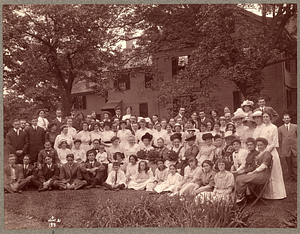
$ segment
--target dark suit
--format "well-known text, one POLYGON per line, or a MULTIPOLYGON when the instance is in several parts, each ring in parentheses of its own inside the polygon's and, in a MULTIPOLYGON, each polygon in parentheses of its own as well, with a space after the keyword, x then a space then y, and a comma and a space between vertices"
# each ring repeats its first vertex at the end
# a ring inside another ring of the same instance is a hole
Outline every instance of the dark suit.
POLYGON ((187 120, 187 118, 183 116, 182 117, 179 113, 178 115, 174 117, 174 121, 175 119, 176 123, 178 118, 182 118, 182 120, 185 124, 187 120))
POLYGON ((15 170, 15 178, 13 181, 12 176, 12 170, 10 165, 6 165, 4 168, 4 190, 9 191, 7 192, 13 193, 17 190, 20 190, 26 186, 30 181, 24 180, 23 170, 22 165, 18 164, 13 165, 13 166, 15 170), (13 183, 18 183, 17 189, 14 189, 11 185, 11 184, 15 184, 13 183))
POLYGON ((114 122, 115 119, 119 119, 120 122, 122 119, 122 118, 121 114, 118 118, 115 114, 111 119, 111 122, 114 122))
POLYGON ((17 156, 16 160, 16 164, 22 164, 24 155, 27 153, 29 143, 28 142, 28 136, 26 132, 19 130, 19 135, 14 131, 16 130, 13 130, 6 134, 6 145, 10 154, 14 154, 17 156), (15 151, 21 150, 24 152, 20 155, 17 155, 15 151))
POLYGON ((56 123, 57 125, 57 130, 56 131, 60 133, 60 128, 64 123, 63 119, 64 120, 65 119, 61 118, 61 123, 57 118, 57 117, 51 121, 53 122, 51 123, 56 123))
POLYGON ((50 179, 52 179, 49 184, 49 188, 53 186, 54 181, 55 181, 59 178, 60 170, 56 164, 52 163, 51 168, 49 169, 47 164, 44 164, 42 168, 37 170, 37 178, 33 177, 32 180, 34 184, 40 188, 43 187, 43 183, 49 180, 50 179))
POLYGON ((183 161, 182 162, 181 166, 181 170, 180 174, 183 175, 184 175, 184 168, 189 164, 188 162, 191 157, 195 157, 197 156, 199 152, 199 149, 195 144, 193 145, 185 151, 184 156, 185 160, 183 161))
POLYGON ((205 123, 203 124, 207 125, 207 122, 211 122, 213 125, 213 120, 206 117, 202 120, 199 118, 198 125, 200 130, 200 127, 201 123, 205 123))
POLYGON ((287 163, 290 176, 297 176, 297 125, 295 124, 291 124, 290 122, 289 126, 289 130, 288 131, 285 125, 280 126, 278 129, 278 136, 280 152, 280 155, 285 157, 287 163))
POLYGON ((260 107, 255 109, 254 108, 253 114, 256 110, 257 111, 267 112, 271 114, 272 114, 273 117, 272 122, 273 123, 275 123, 277 120, 279 116, 277 112, 271 107, 265 106, 263 111, 262 111, 260 107))
POLYGON ((58 157, 57 151, 56 150, 51 148, 49 151, 45 149, 42 149, 38 154, 38 158, 37 162, 43 164, 45 163, 45 160, 46 156, 50 156, 52 158, 52 162, 58 164, 60 161, 58 157))
POLYGON ((89 162, 85 162, 82 172, 83 177, 90 185, 95 186, 96 184, 100 184, 100 185, 106 180, 107 176, 107 165, 105 164, 101 164, 100 162, 96 161, 95 160, 93 165, 89 162), (95 173, 89 172, 91 171, 86 171, 86 169, 91 169, 96 167, 100 168, 96 170, 95 173))
POLYGON ((87 183, 85 180, 82 180, 82 176, 80 170, 80 165, 74 162, 71 167, 70 167, 68 163, 64 164, 61 168, 59 179, 60 180, 58 180, 54 182, 54 186, 59 187, 65 189, 67 188, 67 183, 71 184, 70 185, 74 184, 74 189, 76 190, 88 184, 87 183))
POLYGON ((37 162, 38 157, 38 153, 44 148, 45 138, 45 133, 44 129, 38 126, 36 131, 33 127, 29 127, 26 131, 28 135, 28 139, 29 143, 28 152, 30 156, 31 160, 32 163, 37 162))

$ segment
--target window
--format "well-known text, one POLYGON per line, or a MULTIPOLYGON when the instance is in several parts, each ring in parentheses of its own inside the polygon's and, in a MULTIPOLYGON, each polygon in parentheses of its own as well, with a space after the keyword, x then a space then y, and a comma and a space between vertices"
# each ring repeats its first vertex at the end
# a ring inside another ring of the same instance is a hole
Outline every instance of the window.
POLYGON ((145 88, 149 89, 150 88, 151 88, 153 80, 153 73, 145 73, 145 88))
POLYGON ((241 104, 241 92, 239 91, 233 91, 233 98, 234 110, 238 110, 236 109, 240 108, 241 104))
POLYGON ((116 89, 121 90, 129 90, 130 88, 130 73, 126 73, 124 74, 120 74, 116 79, 114 82, 114 85, 116 89))
POLYGON ((184 70, 186 65, 188 64, 188 60, 189 56, 181 56, 177 57, 173 57, 172 60, 172 76, 173 76, 177 75, 180 70, 184 70))
POLYGON ((73 97, 73 102, 74 108, 78 110, 82 110, 86 109, 86 96, 75 96, 77 97, 73 97))
POLYGON ((140 103, 139 106, 139 112, 140 114, 139 113, 140 116, 145 118, 148 117, 148 103, 140 103))

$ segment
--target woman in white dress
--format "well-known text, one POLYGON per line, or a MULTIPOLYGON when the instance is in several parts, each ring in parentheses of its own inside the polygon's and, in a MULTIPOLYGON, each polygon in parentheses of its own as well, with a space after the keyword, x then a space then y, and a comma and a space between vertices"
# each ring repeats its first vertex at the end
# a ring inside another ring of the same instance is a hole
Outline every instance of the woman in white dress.
POLYGON ((270 180, 268 185, 263 195, 264 198, 269 199, 282 199, 286 197, 286 192, 284 183, 283 178, 281 165, 279 155, 277 151, 276 147, 279 147, 278 138, 278 130, 276 126, 271 122, 272 120, 272 115, 268 112, 264 112, 263 115, 263 121, 265 125, 266 126, 262 129, 260 137, 266 138, 268 142, 267 150, 272 154, 273 163, 272 168, 270 180))
POLYGON ((167 124, 166 128, 166 132, 164 137, 165 141, 165 146, 168 147, 166 148, 170 150, 172 147, 172 142, 170 138, 173 134, 172 127, 170 124, 167 124))
POLYGON ((66 133, 68 133, 68 129, 67 125, 64 125, 60 127, 61 134, 58 135, 55 140, 54 145, 54 149, 58 150, 59 148, 59 144, 61 141, 62 140, 66 140, 68 145, 68 148, 72 148, 73 142, 73 140, 71 136, 66 133))
POLYGON ((45 130, 47 130, 49 123, 49 122, 45 117, 45 111, 43 110, 39 110, 38 113, 38 121, 37 126, 41 127, 45 130))
POLYGON ((126 107, 125 112, 126 110, 126 115, 123 116, 122 119, 124 122, 126 119, 130 119, 132 111, 132 107, 128 106, 130 107, 126 107))
POLYGON ((90 132, 91 140, 92 142, 96 139, 100 140, 101 138, 100 124, 99 122, 95 122, 93 125, 93 131, 90 132))
POLYGON ((227 126, 226 118, 224 116, 220 116, 219 120, 220 124, 220 131, 223 131, 225 134, 226 124, 227 126))
POLYGON ((67 120, 68 131, 68 135, 70 135, 74 141, 76 139, 77 133, 76 129, 72 126, 73 122, 73 119, 70 117, 68 117, 67 120))
POLYGON ((123 153, 125 149, 125 148, 128 144, 128 140, 130 135, 131 135, 131 131, 128 129, 126 129, 126 122, 124 121, 120 121, 119 125, 120 127, 120 131, 119 129, 117 133, 117 137, 119 137, 120 141, 120 148, 123 153))
POLYGON ((136 155, 130 155, 129 158, 129 164, 127 164, 126 173, 126 181, 128 185, 129 181, 131 181, 138 172, 138 164, 137 162, 138 160, 136 155))
POLYGON ((74 142, 74 148, 71 150, 74 156, 74 160, 78 163, 84 163, 86 160, 86 151, 80 147, 82 142, 80 139, 76 139, 74 142))
POLYGON ((148 165, 146 161, 143 160, 139 162, 138 171, 138 172, 130 182, 129 180, 128 187, 130 189, 139 190, 143 190, 146 188, 147 191, 151 191, 153 186, 154 178, 152 171, 148 165))
POLYGON ((113 137, 112 137, 110 141, 111 141, 112 145, 108 148, 106 149, 108 157, 108 160, 111 162, 113 162, 113 155, 117 152, 121 152, 119 145, 119 138, 115 136, 113 137))
POLYGON ((110 144, 111 142, 111 138, 115 136, 115 133, 112 131, 110 129, 111 124, 108 122, 104 122, 103 127, 104 128, 102 133, 101 134, 101 141, 106 144, 110 144))
MULTIPOLYGON (((156 160, 157 166, 156 170, 155 171, 155 176, 154 183, 152 188, 152 192, 156 186, 158 186, 163 183, 166 182, 169 172, 169 170, 164 164, 164 160, 161 158, 160 158, 156 160)), ((151 190, 151 188, 148 189, 151 190)))
POLYGON ((86 152, 91 149, 91 146, 90 145, 92 141, 91 140, 90 132, 88 130, 88 124, 87 122, 83 122, 82 126, 83 130, 78 133, 76 137, 76 139, 80 139, 82 141, 81 148, 82 149, 86 150, 84 151, 86 152))
POLYGON ((177 184, 181 182, 182 178, 182 176, 178 173, 176 168, 175 165, 170 165, 169 168, 169 173, 167 177, 167 180, 159 185, 157 185, 154 189, 154 191, 158 193, 167 192, 175 192, 176 186, 177 184))
POLYGON ((126 145, 124 149, 125 158, 124 161, 128 162, 129 160, 130 155, 137 155, 137 153, 139 150, 139 145, 135 143, 135 139, 136 140, 134 135, 130 135, 128 139, 128 143, 130 143, 126 145))
POLYGON ((63 139, 63 140, 60 141, 59 147, 57 151, 58 157, 60 161, 60 165, 62 165, 66 163, 67 163, 67 159, 66 158, 67 154, 68 154, 72 153, 70 149, 67 148, 67 141, 63 139))

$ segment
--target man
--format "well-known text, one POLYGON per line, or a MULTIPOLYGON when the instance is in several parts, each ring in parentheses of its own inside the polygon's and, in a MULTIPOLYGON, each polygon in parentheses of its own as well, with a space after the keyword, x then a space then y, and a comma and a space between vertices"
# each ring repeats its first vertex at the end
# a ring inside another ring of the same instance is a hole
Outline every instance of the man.
POLYGON ((207 124, 208 121, 213 122, 213 121, 207 118, 206 115, 205 111, 204 110, 200 110, 199 113, 199 123, 198 123, 200 127, 201 122, 202 123, 207 124))
POLYGON ((124 189, 126 186, 126 177, 125 173, 121 170, 120 169, 120 163, 118 162, 113 162, 113 171, 110 172, 106 181, 103 185, 104 186, 106 190, 116 190, 116 191, 124 189))
POLYGON ((29 155, 25 155, 23 159, 23 166, 22 164, 23 170, 23 177, 25 178, 21 180, 23 181, 23 180, 28 183, 27 184, 26 187, 30 184, 31 180, 31 179, 33 176, 34 169, 33 165, 30 164, 30 157, 29 155))
POLYGON ((54 182, 59 178, 59 176, 60 170, 56 164, 52 163, 52 158, 49 156, 48 155, 45 159, 45 163, 46 162, 44 165, 40 164, 38 164, 37 178, 33 177, 32 176, 32 181, 38 188, 38 190, 39 192, 47 190, 52 190, 54 182))
POLYGON ((37 162, 38 157, 38 153, 44 148, 45 138, 45 130, 41 127, 37 126, 38 120, 36 116, 33 116, 31 122, 32 126, 26 130, 26 132, 28 136, 28 140, 29 144, 28 149, 28 154, 30 155, 30 159, 33 164, 37 162))
POLYGON ((46 156, 50 156, 52 158, 52 162, 53 162, 59 165, 60 161, 58 157, 57 151, 51 147, 51 142, 46 140, 44 146, 45 148, 41 150, 38 154, 38 158, 37 162, 40 164, 44 164, 46 156))
POLYGON ((179 111, 178 115, 174 118, 177 123, 177 119, 180 118, 181 118, 184 123, 185 123, 187 119, 186 118, 184 115, 185 113, 185 108, 181 107, 179 110, 179 111))
POLYGON ((227 123, 231 122, 232 115, 230 115, 232 114, 228 112, 224 114, 225 119, 227 123))
POLYGON ((67 161, 67 163, 63 164, 61 168, 59 179, 55 181, 53 185, 58 188, 66 190, 66 189, 70 190, 72 189, 76 190, 87 185, 87 182, 84 180, 82 180, 82 177, 79 164, 75 163, 74 160, 74 155, 69 153, 66 157, 67 161))
POLYGON ((277 112, 271 107, 266 106, 265 103, 265 99, 262 97, 261 96, 258 100, 258 103, 257 103, 259 107, 254 110, 253 113, 256 111, 267 112, 269 112, 273 117, 272 121, 274 124, 277 120, 279 116, 277 112))
POLYGON ((119 119, 119 121, 122 120, 121 112, 121 108, 119 107, 118 106, 115 110, 115 115, 111 118, 111 122, 114 122, 115 119, 119 119))
POLYGON ((289 114, 285 114, 284 113, 283 118, 284 125, 280 126, 278 129, 278 135, 280 154, 283 157, 285 157, 287 164, 289 173, 291 178, 296 180, 297 178, 297 125, 295 124, 290 123, 291 119, 289 114))
POLYGON ((21 119, 20 122, 20 130, 25 131, 26 127, 26 120, 25 119, 21 119))
POLYGON ((136 116, 135 115, 131 115, 130 118, 130 125, 126 126, 126 129, 129 129, 132 133, 134 136, 135 130, 133 133, 133 124, 136 123, 136 116))
POLYGON ((100 140, 98 139, 94 139, 93 142, 93 148, 92 149, 95 153, 96 156, 99 152, 100 144, 100 140))
POLYGON ((22 180, 24 177, 22 167, 23 166, 19 164, 15 164, 16 160, 16 156, 14 154, 10 154, 9 156, 8 165, 7 164, 4 168, 4 191, 11 193, 22 193, 21 189, 25 187, 28 183, 28 181, 26 180, 22 180))
POLYGON ((13 127, 13 130, 7 133, 6 138, 6 145, 8 149, 8 154, 14 154, 16 157, 16 163, 18 164, 22 164, 23 158, 26 153, 27 153, 28 147, 28 136, 26 132, 20 130, 20 123, 18 119, 14 119, 12 123, 13 127))
POLYGON ((152 116, 152 122, 154 125, 155 127, 158 122, 159 124, 159 119, 157 114, 156 114, 152 116))
POLYGON ((56 112, 56 118, 52 120, 52 123, 56 123, 57 125, 57 132, 58 132, 60 128, 64 123, 63 124, 62 111, 59 109, 57 109, 56 112))
POLYGON ((150 131, 146 126, 146 121, 145 119, 141 119, 139 123, 140 125, 140 129, 138 129, 135 133, 136 138, 136 142, 142 147, 143 147, 143 144, 141 139, 143 135, 147 132, 150 133, 150 131))

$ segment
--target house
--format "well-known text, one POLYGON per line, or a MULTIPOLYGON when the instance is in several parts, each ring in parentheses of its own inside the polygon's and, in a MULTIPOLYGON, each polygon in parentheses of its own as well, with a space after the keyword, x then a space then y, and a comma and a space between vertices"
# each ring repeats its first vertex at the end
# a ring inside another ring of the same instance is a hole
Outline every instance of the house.
MULTIPOLYGON (((158 94, 156 90, 149 89, 149 81, 158 82, 162 79, 157 79, 149 74, 141 72, 135 73, 129 72, 112 85, 117 86, 122 92, 117 92, 113 90, 109 90, 105 98, 95 95, 92 89, 87 82, 79 81, 73 86, 72 93, 75 108, 83 112, 85 115, 95 111, 99 114, 104 111, 108 111, 114 114, 114 109, 119 106, 122 110, 123 115, 126 107, 131 106, 135 115, 144 117, 158 114, 159 116, 168 118, 172 116, 172 113, 168 112, 168 108, 172 108, 172 106, 167 107, 163 107, 161 103, 157 100, 158 94)), ((263 83, 264 89, 260 95, 266 94, 270 99, 267 104, 273 107, 280 115, 287 109, 296 109, 297 103, 297 68, 296 60, 288 61, 274 64, 264 69, 265 79, 263 83)), ((157 75, 165 81, 172 80, 172 77, 177 74, 179 70, 184 69, 185 64, 188 63, 188 56, 193 48, 185 48, 184 50, 178 51, 163 51, 155 55, 156 59, 152 60, 157 69, 157 75)), ((236 110, 242 102, 244 98, 236 85, 228 81, 227 83, 220 78, 216 78, 214 82, 219 83, 219 91, 212 94, 218 100, 222 107, 227 106, 232 110, 236 110)), ((253 16, 256 20, 260 20, 260 17, 251 13, 245 13, 253 16)), ((179 106, 173 101, 173 108, 176 112, 179 106)), ((126 45, 132 45, 130 41, 126 45)))

